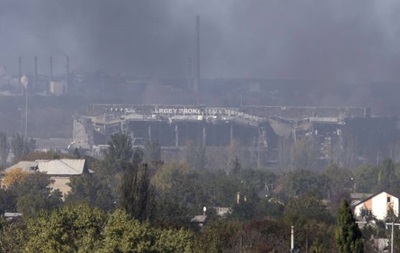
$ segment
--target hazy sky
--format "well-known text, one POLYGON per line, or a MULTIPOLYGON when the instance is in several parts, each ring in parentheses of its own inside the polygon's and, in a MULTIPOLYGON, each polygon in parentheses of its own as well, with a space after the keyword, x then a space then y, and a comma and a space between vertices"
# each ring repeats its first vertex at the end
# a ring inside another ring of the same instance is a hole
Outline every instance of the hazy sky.
POLYGON ((139 76, 170 77, 184 77, 187 73, 189 58, 194 54, 195 16, 201 15, 201 57, 203 77, 240 77, 293 78, 354 82, 361 82, 383 80, 400 81, 400 0, 330 0, 322 1, 300 0, 140 0, 0 0, 0 65, 6 66, 10 73, 17 73, 17 56, 23 56, 24 72, 33 72, 33 56, 39 56, 39 72, 48 73, 48 57, 53 54, 56 72, 60 73, 65 66, 64 55, 70 55, 72 70, 82 69, 91 70, 102 68, 112 73, 121 73, 139 76))

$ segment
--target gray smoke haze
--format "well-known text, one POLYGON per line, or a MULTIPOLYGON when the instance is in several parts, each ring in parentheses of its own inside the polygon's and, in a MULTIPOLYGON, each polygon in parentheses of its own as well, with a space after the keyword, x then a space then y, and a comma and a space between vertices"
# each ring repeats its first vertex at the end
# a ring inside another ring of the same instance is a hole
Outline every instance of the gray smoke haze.
POLYGON ((61 72, 65 65, 63 56, 70 55, 72 70, 83 69, 89 70, 102 69, 112 73, 121 73, 139 76, 166 77, 186 77, 188 60, 194 54, 194 39, 195 15, 201 15, 201 57, 203 77, 255 77, 323 80, 328 83, 338 81, 359 83, 369 81, 400 81, 400 25, 400 2, 396 0, 332 0, 326 1, 236 0, 124 0, 0 0, 0 65, 5 65, 10 72, 17 73, 17 56, 23 56, 25 72, 33 73, 33 56, 39 56, 39 72, 48 73, 48 57, 53 54, 57 72, 61 72))

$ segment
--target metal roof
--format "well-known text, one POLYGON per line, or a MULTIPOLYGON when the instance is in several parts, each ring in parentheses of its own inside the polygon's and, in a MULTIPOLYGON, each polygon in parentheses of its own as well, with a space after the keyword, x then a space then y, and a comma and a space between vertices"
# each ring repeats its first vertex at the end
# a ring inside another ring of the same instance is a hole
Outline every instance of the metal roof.
POLYGON ((80 175, 84 173, 84 171, 85 159, 61 159, 57 160, 37 160, 38 164, 39 172, 45 172, 49 175, 80 175))
POLYGON ((27 161, 21 161, 16 164, 12 165, 12 166, 7 168, 4 172, 5 174, 13 170, 18 168, 25 172, 33 172, 35 171, 34 168, 37 168, 38 164, 37 162, 27 161))

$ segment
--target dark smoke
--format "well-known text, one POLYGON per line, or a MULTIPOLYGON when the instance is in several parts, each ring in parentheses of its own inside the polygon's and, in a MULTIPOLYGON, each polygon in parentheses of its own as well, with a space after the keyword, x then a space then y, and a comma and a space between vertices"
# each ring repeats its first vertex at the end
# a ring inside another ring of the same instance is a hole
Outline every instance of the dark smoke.
POLYGON ((400 77, 399 14, 400 2, 395 0, 379 1, 365 0, 293 1, 271 0, 127 0, 34 0, 0 0, 0 65, 5 65, 10 72, 17 73, 17 57, 21 55, 24 59, 24 69, 33 73, 33 56, 39 56, 39 71, 46 73, 49 55, 55 56, 55 72, 60 73, 65 65, 63 56, 70 55, 72 70, 84 69, 88 70, 103 69, 111 73, 132 75, 142 77, 185 77, 187 70, 188 60, 194 53, 194 37, 195 15, 201 15, 201 53, 203 77, 255 77, 320 80, 327 83, 336 82, 360 83, 374 81, 398 81, 400 77))

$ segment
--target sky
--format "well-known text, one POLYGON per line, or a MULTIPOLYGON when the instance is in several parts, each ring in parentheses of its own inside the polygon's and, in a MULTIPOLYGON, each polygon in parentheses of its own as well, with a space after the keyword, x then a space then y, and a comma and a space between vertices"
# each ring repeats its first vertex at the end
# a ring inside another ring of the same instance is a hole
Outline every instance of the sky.
POLYGON ((65 55, 70 57, 72 71, 86 70, 91 71, 101 69, 113 74, 120 74, 141 77, 187 77, 190 61, 195 51, 195 19, 198 14, 201 20, 200 30, 201 42, 201 73, 203 78, 220 78, 251 77, 318 80, 328 83, 332 82, 361 83, 375 81, 390 81, 395 82, 400 80, 400 11, 400 0, 331 0, 321 1, 301 0, 137 0, 0 0, 0 66, 4 66, 10 74, 17 74, 18 56, 23 58, 23 73, 33 73, 34 56, 38 56, 39 73, 49 74, 49 57, 53 55, 56 74, 61 74, 65 68, 65 55))

